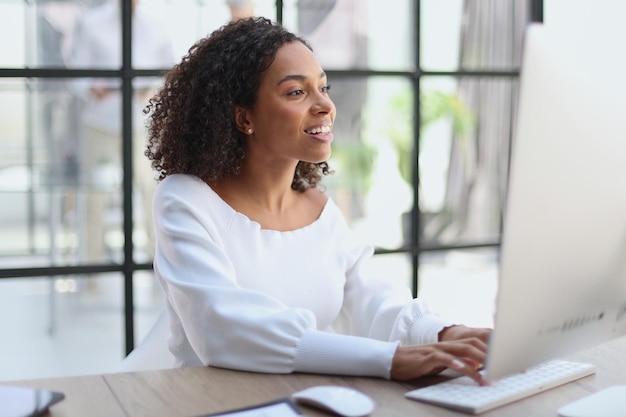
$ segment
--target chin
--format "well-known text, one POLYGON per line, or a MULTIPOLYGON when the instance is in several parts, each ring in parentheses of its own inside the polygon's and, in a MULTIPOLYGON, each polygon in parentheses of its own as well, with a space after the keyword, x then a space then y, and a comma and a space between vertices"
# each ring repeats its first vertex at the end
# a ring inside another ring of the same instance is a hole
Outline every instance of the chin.
POLYGON ((328 162, 329 158, 330 158, 330 154, 325 154, 315 158, 316 157, 311 157, 300 159, 300 161, 308 163, 319 164, 319 163, 328 162))
POLYGON ((307 160, 303 160, 303 162, 314 163, 312 164, 317 164, 321 163, 326 162, 329 160, 329 157, 325 158, 315 159, 307 160))

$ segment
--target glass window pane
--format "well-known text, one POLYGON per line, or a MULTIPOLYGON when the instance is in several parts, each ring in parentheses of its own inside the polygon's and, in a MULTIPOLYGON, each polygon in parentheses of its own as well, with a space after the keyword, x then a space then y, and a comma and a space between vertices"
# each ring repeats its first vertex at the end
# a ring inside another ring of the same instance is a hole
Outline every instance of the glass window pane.
POLYGON ((414 0, 395 0, 392 4, 382 1, 368 1, 368 24, 366 31, 368 38, 368 65, 370 69, 379 70, 414 70, 415 64, 416 35, 413 15, 415 11, 414 0))
POLYGON ((276 2, 272 0, 246 0, 230 1, 226 0, 214 1, 182 0, 144 0, 140 2, 165 24, 165 29, 173 45, 175 61, 179 60, 197 40, 208 35, 235 17, 245 17, 252 14, 259 16, 264 16, 272 20, 276 20, 276 2))
POLYGON ((487 70, 492 69, 511 70, 519 67, 522 40, 524 29, 530 18, 530 0, 507 0, 488 2, 477 0, 464 1, 460 0, 421 0, 420 19, 421 30, 420 39, 420 66, 428 70, 487 70))
POLYGON ((87 277, 74 276, 7 279, 0 281, 0 303, 3 313, 0 317, 0 329, 6 342, 0 345, 0 367, 2 380, 12 380, 110 372, 121 361, 124 351, 122 311, 122 294, 123 281, 118 274, 104 274, 87 277))
POLYGON ((419 277, 418 296, 426 301, 433 310, 440 314, 442 318, 455 322, 477 327, 493 327, 493 314, 495 310, 495 300, 497 289, 498 265, 498 250, 494 248, 482 249, 424 252, 419 257, 419 277))
MULTIPOLYGON (((10 279, 0 280, 0 303, 3 313, 0 317, 0 330, 11 343, 0 343, 0 380, 12 380, 54 377, 84 374, 96 374, 114 371, 124 356, 125 346, 123 324, 123 278, 117 273, 10 279)), ((142 340, 164 308, 162 292, 151 271, 137 271, 133 283, 134 289, 136 344, 142 340)))
POLYGON ((0 67, 12 68, 23 67, 26 63, 26 57, 27 53, 25 36, 26 32, 26 2, 14 0, 10 1, 0 1, 0 49, 2 52, 0 55, 0 67))
POLYGON ((164 297, 160 286, 152 271, 136 271, 133 276, 134 313, 135 323, 135 346, 137 346, 146 336, 159 316, 165 312, 165 308, 164 297))
POLYGON ((3 52, 0 58, 0 67, 18 68, 25 67, 65 67, 70 57, 72 42, 75 37, 76 23, 85 9, 84 2, 68 1, 17 1, 5 0, 0 2, 0 48, 3 52))
POLYGON ((0 82, 0 123, 2 127, 0 131, 0 146, 4 150, 0 155, 0 160, 5 167, 11 162, 24 163, 26 159, 26 154, 23 150, 23 145, 26 141, 27 133, 27 124, 25 123, 27 111, 27 88, 25 79, 2 79, 0 82))
MULTIPOLYGON (((0 67, 16 68, 29 67, 118 69, 121 65, 121 15, 117 0, 59 1, 38 1, 28 2, 13 0, 0 0, 0 47, 3 52, 0 58, 0 67)), ((166 68, 183 56, 195 41, 228 22, 236 12, 230 9, 226 0, 217 2, 201 2, 194 0, 141 0, 133 14, 133 63, 135 68, 166 68)), ((265 16, 274 20, 277 14, 275 2, 271 0, 258 0, 251 3, 255 14, 265 16)))
POLYGON ((422 82, 422 131, 420 137, 420 208, 422 212, 422 241, 427 242, 448 243, 471 242, 497 242, 500 238, 503 205, 508 169, 508 161, 517 89, 517 79, 483 77, 469 78, 423 77, 422 82))
MULTIPOLYGON (((82 229, 81 260, 88 262, 121 262, 124 244, 123 225, 122 176, 123 156, 121 90, 117 87, 109 86, 104 97, 93 91, 95 86, 103 87, 101 79, 85 78, 72 82, 72 87, 76 93, 81 106, 77 115, 79 136, 76 151, 82 208, 77 219, 84 223, 82 229)), ((148 261, 152 256, 152 243, 151 200, 156 184, 150 164, 144 154, 146 141, 145 116, 142 111, 161 78, 141 77, 133 81, 132 128, 130 133, 132 138, 133 192, 134 223, 135 227, 134 240, 140 250, 135 253, 141 261, 148 261)))
POLYGON ((412 286, 412 271, 413 269, 411 256, 406 253, 386 253, 373 256, 372 261, 367 265, 368 272, 376 276, 384 277, 388 281, 411 288, 412 286))
MULTIPOLYGON (((31 261, 36 265, 56 264, 54 235, 65 242, 58 247, 60 251, 76 246, 76 238, 70 233, 62 238, 53 231, 61 224, 57 221, 62 215, 65 191, 61 191, 71 179, 71 163, 68 152, 74 144, 71 139, 72 128, 68 116, 71 112, 71 104, 63 82, 47 81, 28 81, 21 79, 8 79, 0 83, 0 122, 4 127, 0 136, 0 197, 3 214, 0 218, 4 238, 0 244, 0 256, 32 254, 35 258, 31 261)), ((19 258, 10 258, 7 266, 18 266, 24 261, 19 258)))
MULTIPOLYGON (((329 163, 336 173, 325 180, 329 190, 351 224, 367 240, 380 247, 397 248, 403 244, 402 216, 412 207, 412 193, 410 185, 400 172, 399 151, 395 137, 398 126, 388 122, 392 116, 401 120, 410 121, 412 112, 410 81, 401 77, 395 78, 375 77, 367 79, 362 77, 331 79, 331 98, 336 101, 337 109, 336 124, 333 129, 334 136, 333 153, 329 163), (403 96, 409 90, 409 101, 400 106, 393 104, 399 96, 403 96)), ((405 134, 412 135, 410 123, 405 134)))
MULTIPOLYGON (((0 136, 0 198, 4 213, 1 219, 3 229, 12 239, 3 239, 0 245, 0 256, 8 256, 8 266, 18 266, 22 260, 8 255, 30 254, 36 257, 30 261, 37 265, 58 265, 91 262, 120 261, 122 220, 121 211, 121 139, 119 121, 119 101, 112 103, 104 117, 99 119, 93 108, 74 95, 72 82, 64 80, 8 80, 0 84, 0 106, 5 110, 0 117, 5 128, 0 136)), ((101 102, 94 106, 99 110, 101 102)))
POLYGON ((423 69, 455 70, 459 67, 460 32, 462 27, 463 9, 463 0, 420 0, 420 32, 419 36, 420 56, 420 64, 423 69))
POLYGON ((285 3, 284 24, 301 35, 311 43, 319 58, 323 68, 329 70, 366 69, 366 68, 396 70, 408 69, 413 66, 414 58, 412 44, 413 40, 410 9, 411 5, 410 0, 397 0, 391 8, 385 2, 354 0, 300 0, 285 3))
MULTIPOLYGON (((146 128, 147 118, 143 113, 149 99, 163 80, 157 77, 141 77, 134 80, 133 84, 134 90, 134 114, 132 136, 133 147, 132 151, 133 177, 133 222, 134 226, 133 241, 135 248, 134 254, 136 262, 150 262, 154 252, 154 240, 152 220, 152 198, 157 185, 156 174, 152 169, 151 162, 145 155, 147 140, 147 132, 146 128)), ((122 235, 119 240, 123 242, 122 235)))
MULTIPOLYGON (((116 69, 121 67, 122 59, 121 2, 113 1, 95 5, 82 11, 76 19, 71 45, 68 66, 75 68, 93 68, 116 69)), ((162 10, 147 2, 138 2, 132 13, 132 65, 136 68, 168 68, 175 62, 174 47, 171 35, 165 17, 158 14, 162 10)))

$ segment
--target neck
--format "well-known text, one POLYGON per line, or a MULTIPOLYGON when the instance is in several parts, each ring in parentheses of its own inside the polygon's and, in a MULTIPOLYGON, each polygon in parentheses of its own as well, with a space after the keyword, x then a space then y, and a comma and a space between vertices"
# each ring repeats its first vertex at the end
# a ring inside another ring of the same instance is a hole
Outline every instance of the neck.
POLYGON ((257 178, 253 178, 250 182, 249 177, 238 177, 236 181, 239 189, 248 200, 262 210, 268 213, 280 214, 288 210, 292 203, 295 191, 291 189, 291 177, 287 185, 286 181, 281 182, 285 185, 278 186, 276 183, 261 181, 257 178))
POLYGON ((266 213, 278 215, 287 211, 294 202, 297 192, 291 188, 295 166, 282 169, 271 169, 266 166, 261 169, 254 169, 244 163, 238 175, 223 179, 212 187, 226 200, 234 206, 242 205, 250 207, 250 205, 266 213))

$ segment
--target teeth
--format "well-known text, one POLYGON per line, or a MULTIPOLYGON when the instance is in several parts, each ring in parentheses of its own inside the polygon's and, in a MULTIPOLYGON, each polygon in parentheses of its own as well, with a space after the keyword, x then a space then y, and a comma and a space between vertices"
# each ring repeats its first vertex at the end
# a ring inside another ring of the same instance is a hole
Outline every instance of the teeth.
POLYGON ((306 133, 311 134, 328 133, 331 131, 331 127, 328 125, 324 125, 324 126, 313 128, 314 129, 305 130, 306 133))

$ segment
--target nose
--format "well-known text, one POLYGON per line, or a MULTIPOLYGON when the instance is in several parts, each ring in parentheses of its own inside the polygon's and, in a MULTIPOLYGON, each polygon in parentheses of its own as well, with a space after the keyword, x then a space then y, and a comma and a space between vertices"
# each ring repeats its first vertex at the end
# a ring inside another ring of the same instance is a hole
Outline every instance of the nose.
POLYGON ((334 103, 331 99, 327 94, 318 93, 316 97, 316 101, 312 107, 312 110, 316 113, 335 113, 336 109, 334 103))

